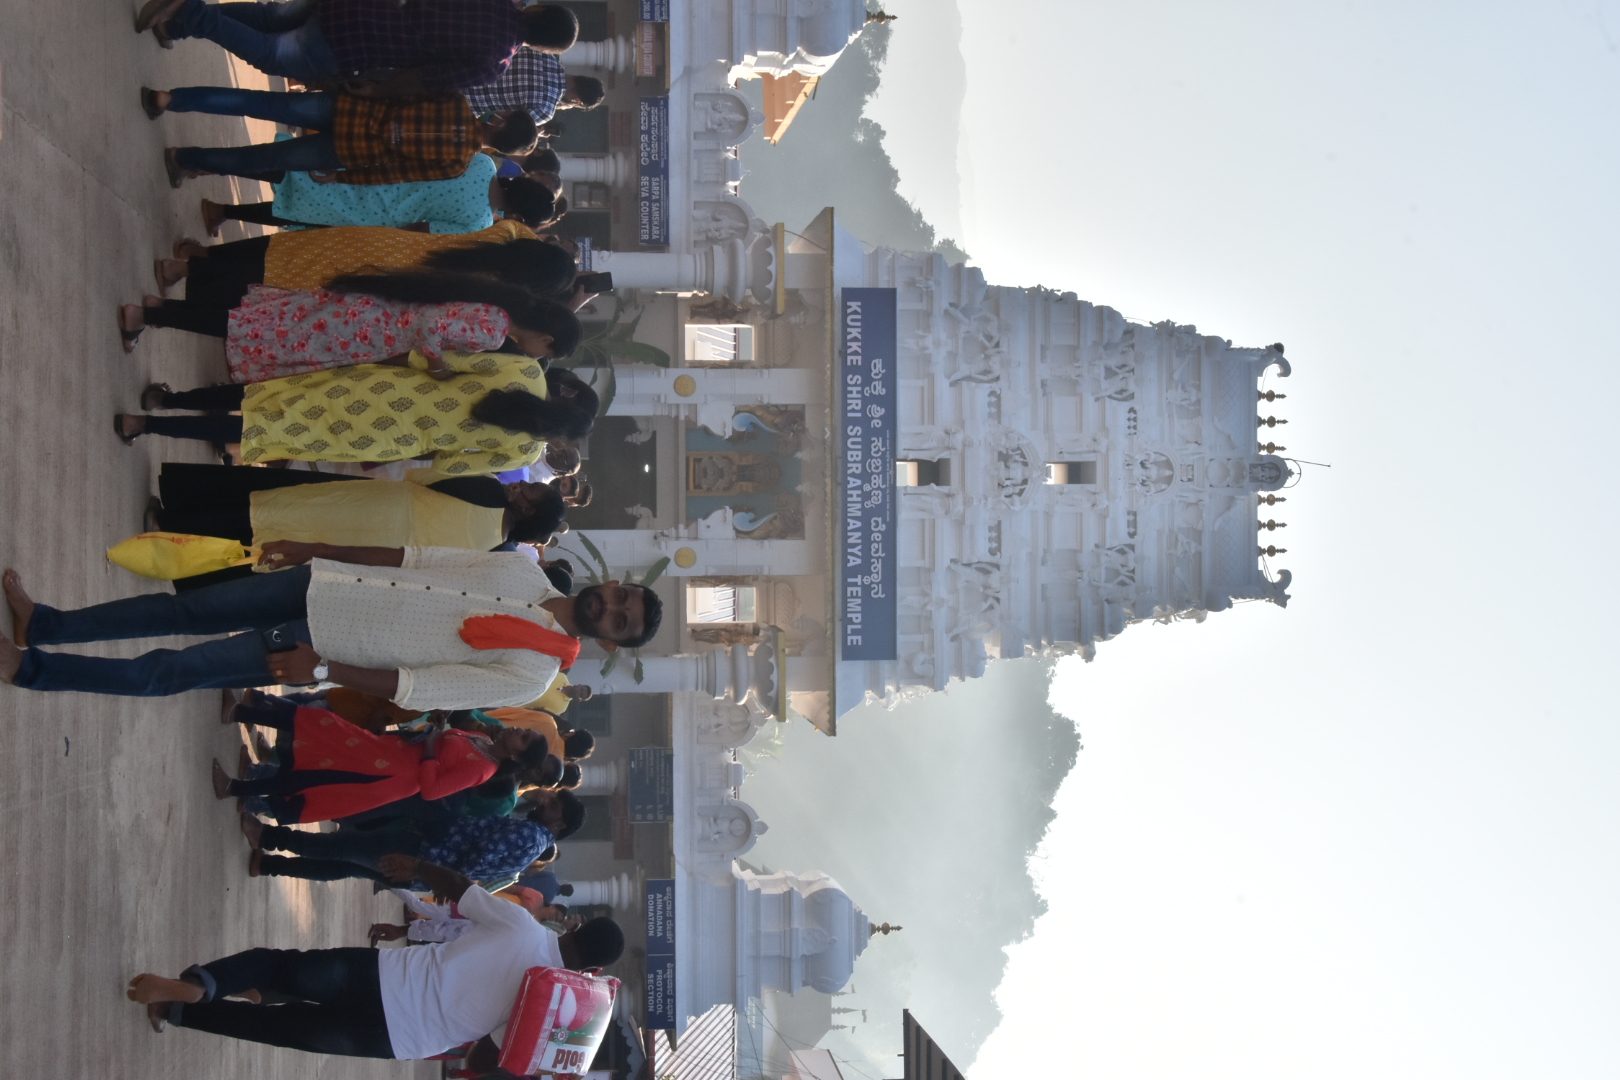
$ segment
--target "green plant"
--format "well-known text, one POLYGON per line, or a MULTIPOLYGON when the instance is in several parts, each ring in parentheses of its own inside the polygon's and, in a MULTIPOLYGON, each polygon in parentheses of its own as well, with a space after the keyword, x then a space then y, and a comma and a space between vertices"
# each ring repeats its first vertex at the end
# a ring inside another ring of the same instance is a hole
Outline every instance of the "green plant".
MULTIPOLYGON (((576 537, 589 556, 589 561, 572 550, 563 549, 579 561, 586 571, 586 577, 591 585, 601 585, 610 580, 618 580, 626 584, 648 587, 661 576, 672 561, 666 556, 653 563, 638 582, 634 574, 628 571, 616 576, 612 574, 604 557, 597 546, 583 533, 569 533, 570 537, 576 537)), ((607 657, 598 674, 605 678, 615 669, 626 650, 616 650, 607 657)), ((644 668, 637 649, 628 650, 634 660, 633 679, 638 685, 644 681, 644 668)))
POLYGON ((623 301, 614 295, 612 312, 602 329, 583 340, 573 354, 556 362, 561 366, 578 371, 589 369, 598 373, 597 377, 588 380, 597 391, 601 402, 601 412, 606 413, 617 390, 612 365, 615 360, 664 367, 672 366, 670 354, 652 345, 632 339, 643 313, 639 311, 626 322, 619 322, 625 312, 623 301))

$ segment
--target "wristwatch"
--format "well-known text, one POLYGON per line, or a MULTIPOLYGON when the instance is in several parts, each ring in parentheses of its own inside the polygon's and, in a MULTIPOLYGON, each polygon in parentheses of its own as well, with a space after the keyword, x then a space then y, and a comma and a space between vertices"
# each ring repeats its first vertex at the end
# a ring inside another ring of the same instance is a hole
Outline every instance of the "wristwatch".
POLYGON ((323 659, 315 665, 312 671, 312 676, 316 682, 321 682, 325 681, 329 678, 330 672, 328 663, 323 659))

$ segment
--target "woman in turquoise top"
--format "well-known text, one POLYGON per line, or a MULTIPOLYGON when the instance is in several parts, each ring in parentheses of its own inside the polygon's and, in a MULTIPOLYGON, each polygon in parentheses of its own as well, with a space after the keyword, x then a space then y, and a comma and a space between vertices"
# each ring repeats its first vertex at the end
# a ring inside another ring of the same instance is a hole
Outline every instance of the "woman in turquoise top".
POLYGON ((232 206, 203 201, 203 215, 210 235, 216 235, 226 219, 266 224, 348 225, 405 228, 425 223, 433 234, 473 233, 492 226, 498 210, 532 227, 544 224, 555 215, 554 195, 546 186, 526 177, 496 179, 496 165, 488 155, 476 154, 465 174, 454 179, 379 185, 362 185, 320 182, 305 172, 287 172, 275 186, 274 202, 232 206))

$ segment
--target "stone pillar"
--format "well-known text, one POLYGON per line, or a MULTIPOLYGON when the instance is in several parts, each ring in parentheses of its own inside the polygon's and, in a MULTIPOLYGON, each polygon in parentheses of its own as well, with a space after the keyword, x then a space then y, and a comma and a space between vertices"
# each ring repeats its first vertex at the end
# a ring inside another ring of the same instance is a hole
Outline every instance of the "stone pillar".
POLYGON ((622 873, 609 879, 570 882, 573 886, 573 895, 569 897, 558 897, 559 902, 570 906, 591 904, 604 905, 623 910, 640 905, 641 898, 635 895, 634 881, 629 873, 622 873))
POLYGON ((751 294, 760 302, 774 302, 773 250, 768 235, 746 245, 743 239, 731 239, 712 246, 699 246, 690 254, 678 252, 644 252, 592 251, 592 270, 613 273, 615 288, 635 288, 669 292, 723 295, 735 303, 744 303, 751 294))
POLYGON ((751 645, 741 643, 696 654, 642 658, 643 681, 634 681, 634 659, 622 660, 607 677, 580 674, 578 681, 590 683, 595 694, 699 692, 716 699, 728 699, 739 704, 751 704, 771 715, 783 717, 787 684, 784 668, 788 666, 782 650, 779 629, 765 626, 759 642, 751 645))
MULTIPOLYGON (((617 391, 608 414, 631 416, 670 416, 692 420, 723 438, 730 435, 737 408, 743 405, 810 405, 824 402, 827 396, 825 372, 800 368, 656 368, 645 365, 617 364, 615 370, 617 391)), ((606 268, 599 254, 593 255, 593 267, 598 270, 606 268)), ((616 288, 621 283, 614 269, 616 288)))
POLYGON ((587 761, 580 763, 582 780, 575 794, 614 794, 619 788, 623 771, 619 762, 615 761, 599 764, 592 764, 587 761))
MULTIPOLYGON (((589 537, 615 572, 643 572, 663 556, 672 559, 665 576, 768 576, 785 577, 823 574, 826 567, 825 545, 810 540, 792 539, 751 540, 737 537, 731 523, 731 512, 727 510, 711 516, 719 528, 707 529, 708 519, 696 529, 659 530, 641 529, 617 530, 590 530, 589 537), (698 536, 681 536, 681 532, 698 532, 698 536)), ((565 534, 563 548, 571 547, 565 534)))
POLYGON ((633 175, 628 157, 621 153, 612 153, 604 156, 560 155, 560 178, 565 181, 597 182, 612 185, 626 184, 633 175))
POLYGON ((590 67, 619 72, 627 70, 633 58, 634 50, 630 41, 622 36, 601 41, 579 42, 560 55, 560 60, 564 68, 569 70, 581 67, 590 67))

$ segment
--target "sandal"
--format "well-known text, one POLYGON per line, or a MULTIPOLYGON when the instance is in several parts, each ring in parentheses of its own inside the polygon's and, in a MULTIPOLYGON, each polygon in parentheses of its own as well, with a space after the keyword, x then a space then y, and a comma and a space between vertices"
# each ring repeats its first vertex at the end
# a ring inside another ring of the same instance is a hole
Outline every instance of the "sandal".
POLYGON ((121 442, 126 446, 133 446, 139 435, 128 435, 124 432, 123 421, 127 414, 120 414, 114 415, 114 429, 115 433, 121 442))
POLYGON ((144 326, 134 330, 126 329, 124 325, 124 307, 137 305, 122 305, 118 306, 117 323, 122 342, 123 351, 127 354, 135 352, 135 346, 146 327, 144 326))
POLYGON ((184 277, 169 279, 164 272, 164 265, 167 260, 160 258, 154 260, 153 267, 154 279, 158 286, 159 294, 166 294, 167 290, 180 282, 184 277))
POLYGON ((226 220, 222 212, 222 205, 209 199, 205 198, 200 201, 201 214, 207 235, 212 238, 217 238, 226 220))
POLYGON ((165 383, 150 383, 143 390, 140 397, 140 406, 143 411, 150 412, 166 408, 164 402, 168 394, 172 392, 171 387, 165 383))

